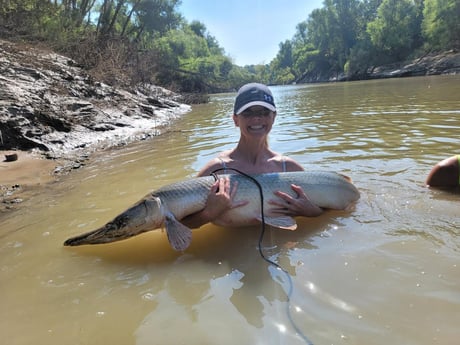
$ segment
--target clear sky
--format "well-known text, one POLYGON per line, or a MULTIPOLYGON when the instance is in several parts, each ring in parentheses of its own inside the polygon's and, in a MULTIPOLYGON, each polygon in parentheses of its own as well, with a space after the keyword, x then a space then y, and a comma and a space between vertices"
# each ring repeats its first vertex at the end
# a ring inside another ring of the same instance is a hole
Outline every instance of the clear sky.
POLYGON ((209 33, 216 38, 220 46, 224 48, 227 55, 233 59, 234 63, 241 66, 253 64, 269 63, 277 54, 280 43, 290 39, 294 36, 297 24, 307 19, 312 10, 323 7, 323 0, 182 0, 182 4, 178 9, 189 23, 194 20, 204 23, 209 33))

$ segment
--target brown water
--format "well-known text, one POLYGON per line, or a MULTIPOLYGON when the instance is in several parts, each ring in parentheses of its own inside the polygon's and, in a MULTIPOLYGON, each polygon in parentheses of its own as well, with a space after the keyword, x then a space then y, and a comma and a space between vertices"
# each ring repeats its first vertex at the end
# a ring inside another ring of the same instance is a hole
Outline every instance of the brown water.
MULTIPOLYGON (((85 167, 61 179, 27 201, 22 209, 0 220, 0 327, 1 343, 10 345, 41 344, 162 344, 301 344, 305 341, 297 335, 286 313, 288 278, 261 259, 257 248, 260 228, 224 229, 209 225, 194 232, 192 246, 184 253, 174 252, 169 246, 164 232, 156 231, 114 244, 70 248, 61 246, 65 239, 103 224, 151 190, 168 183, 194 176, 204 163, 219 152, 234 145, 239 135, 230 120, 233 93, 213 96, 211 104, 198 106, 175 125, 172 132, 154 139, 98 155, 85 167)), ((263 241, 263 252, 290 272, 293 285, 290 308, 293 320, 301 332, 315 344, 458 344, 460 319, 460 194, 426 189, 423 183, 431 167, 439 160, 459 153, 460 111, 460 76, 449 76, 301 86, 273 87, 279 113, 270 141, 273 148, 298 160, 308 169, 335 170, 351 176, 363 195, 352 213, 329 212, 317 218, 298 220, 300 225, 296 232, 268 230, 263 241)))

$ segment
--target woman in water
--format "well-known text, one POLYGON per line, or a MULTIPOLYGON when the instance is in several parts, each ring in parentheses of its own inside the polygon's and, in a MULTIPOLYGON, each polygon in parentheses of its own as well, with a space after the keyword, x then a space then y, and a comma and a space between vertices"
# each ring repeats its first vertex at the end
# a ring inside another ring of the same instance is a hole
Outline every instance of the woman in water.
MULTIPOLYGON (((234 123, 240 130, 240 138, 236 147, 221 153, 205 165, 198 174, 198 176, 207 176, 219 168, 224 173, 232 173, 235 168, 243 173, 252 174, 279 172, 304 171, 303 167, 293 159, 282 155, 270 149, 268 142, 268 137, 276 117, 276 107, 272 93, 266 85, 255 83, 243 85, 239 90, 235 100, 232 118, 234 123)), ((181 220, 187 227, 196 228, 217 218, 227 210, 246 205, 246 201, 235 202, 234 197, 238 187, 235 183, 231 186, 228 178, 219 178, 210 189, 206 205, 204 209, 181 220)), ((301 187, 292 184, 291 189, 296 193, 296 198, 280 191, 275 192, 275 197, 268 202, 273 206, 272 212, 277 213, 281 216, 303 216, 307 217, 318 216, 323 212, 321 208, 312 203, 301 187)))

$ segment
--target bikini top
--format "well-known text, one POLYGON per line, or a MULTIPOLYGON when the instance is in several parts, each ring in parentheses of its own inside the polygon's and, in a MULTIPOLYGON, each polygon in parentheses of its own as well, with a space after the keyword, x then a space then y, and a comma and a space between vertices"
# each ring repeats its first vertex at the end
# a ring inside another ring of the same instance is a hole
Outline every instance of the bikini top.
MULTIPOLYGON (((222 165, 223 170, 224 168, 224 173, 227 173, 227 169, 225 161, 220 157, 217 157, 220 161, 222 165)), ((285 172, 286 172, 286 160, 284 156, 282 158, 282 171, 285 172)), ((459 157, 459 163, 460 161, 460 155, 459 157)))

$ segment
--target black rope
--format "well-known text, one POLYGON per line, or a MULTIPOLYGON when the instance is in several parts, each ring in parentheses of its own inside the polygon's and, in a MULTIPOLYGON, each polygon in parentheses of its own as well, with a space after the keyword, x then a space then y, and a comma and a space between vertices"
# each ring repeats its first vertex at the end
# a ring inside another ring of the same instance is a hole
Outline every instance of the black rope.
POLYGON ((291 313, 291 299, 293 291, 293 285, 292 278, 288 271, 284 269, 281 265, 266 257, 264 253, 262 248, 262 244, 265 233, 266 227, 264 211, 264 198, 262 186, 258 180, 252 176, 233 168, 220 168, 215 170, 210 174, 215 178, 216 182, 218 179, 217 172, 225 170, 232 170, 254 182, 258 188, 260 197, 261 214, 261 218, 262 224, 261 231, 258 242, 258 250, 262 258, 268 263, 274 266, 283 272, 287 278, 288 282, 288 290, 286 294, 287 300, 287 306, 286 310, 288 318, 292 326, 298 335, 303 339, 305 343, 309 345, 313 345, 313 344, 297 325, 294 320, 291 313))

